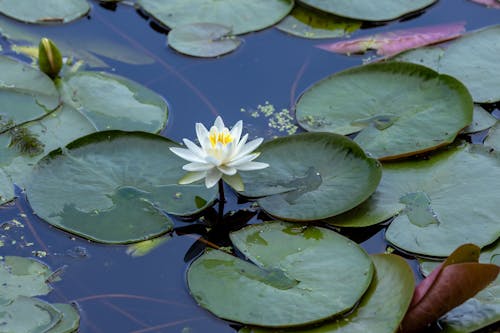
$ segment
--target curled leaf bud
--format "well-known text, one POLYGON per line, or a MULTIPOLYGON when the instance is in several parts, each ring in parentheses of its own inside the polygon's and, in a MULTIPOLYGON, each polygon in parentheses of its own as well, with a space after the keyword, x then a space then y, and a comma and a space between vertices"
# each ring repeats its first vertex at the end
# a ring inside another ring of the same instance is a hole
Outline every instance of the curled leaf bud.
POLYGON ((47 38, 41 38, 39 45, 39 56, 38 61, 40 70, 52 78, 55 78, 58 74, 62 67, 62 57, 60 52, 54 42, 47 38))

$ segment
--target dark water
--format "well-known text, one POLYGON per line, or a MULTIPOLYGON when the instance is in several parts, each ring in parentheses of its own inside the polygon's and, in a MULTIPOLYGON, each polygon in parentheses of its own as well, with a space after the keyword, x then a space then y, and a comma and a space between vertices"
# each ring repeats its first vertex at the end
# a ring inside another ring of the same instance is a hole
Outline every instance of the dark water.
MULTIPOLYGON (((106 59, 113 67, 112 71, 148 86, 166 99, 170 107, 169 123, 163 134, 175 140, 194 137, 194 122, 212 123, 216 115, 221 115, 229 126, 241 118, 251 135, 268 137, 284 134, 276 130, 269 130, 265 117, 253 118, 249 113, 267 101, 278 110, 289 109, 293 100, 310 85, 327 75, 349 67, 361 64, 363 56, 347 57, 326 52, 313 47, 320 42, 289 36, 275 29, 244 35, 244 44, 235 52, 219 59, 196 59, 180 55, 166 46, 166 37, 161 28, 128 6, 120 5, 114 10, 106 9, 94 2, 91 15, 70 25, 44 28, 49 32, 76 40, 82 36, 108 37, 142 51, 157 60, 153 65, 135 66, 106 59)), ((176 221, 177 231, 171 239, 144 257, 133 258, 127 254, 125 246, 106 246, 92 243, 57 230, 32 215, 21 192, 20 198, 9 206, 0 208, 0 223, 15 219, 23 223, 24 228, 15 227, 0 231, 6 246, 0 248, 0 255, 12 255, 33 256, 32 251, 47 251, 47 256, 42 259, 54 269, 65 266, 63 280, 54 285, 55 289, 47 298, 52 301, 63 302, 76 301, 82 312, 80 332, 100 333, 105 332, 226 333, 237 331, 228 323, 217 319, 196 305, 189 295, 185 283, 186 261, 198 252, 189 250, 198 237, 195 233, 203 229, 192 225, 197 222, 176 221)), ((383 31, 438 24, 466 21, 467 31, 500 23, 500 10, 487 9, 466 0, 441 0, 438 4, 411 18, 356 32, 355 36, 383 31)), ((347 230, 342 232, 359 242, 371 253, 383 252, 386 248, 383 226, 359 230, 347 230)), ((224 230, 205 236, 219 246, 228 243, 224 230)), ((230 195, 229 209, 249 206, 244 203, 239 206, 235 197, 230 195)), ((248 213, 249 222, 253 223, 264 217, 248 213)), ((500 113, 497 108, 493 113, 500 119, 500 113)))

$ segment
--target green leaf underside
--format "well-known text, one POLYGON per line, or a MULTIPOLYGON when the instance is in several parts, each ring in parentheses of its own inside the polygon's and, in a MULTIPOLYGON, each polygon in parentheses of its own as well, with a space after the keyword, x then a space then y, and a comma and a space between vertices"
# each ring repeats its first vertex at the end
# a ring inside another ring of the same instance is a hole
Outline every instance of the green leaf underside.
POLYGON ((66 23, 77 19, 85 15, 90 10, 90 6, 86 0, 32 0, 28 1, 6 0, 2 0, 0 3, 0 12, 5 15, 20 21, 31 23, 66 23))
POLYGON ((23 296, 20 296, 5 306, 0 304, 0 320, 1 326, 0 328, 2 332, 31 333, 48 332, 52 332, 51 329, 56 326, 58 322, 62 319, 62 314, 50 304, 35 298, 31 298, 23 296))
POLYGON ((398 326, 401 321, 412 298, 414 286, 414 278, 411 270, 407 263, 400 256, 380 254, 371 256, 375 267, 376 273, 370 287, 353 312, 342 318, 331 320, 312 328, 284 329, 276 330, 265 328, 256 328, 246 327, 239 331, 239 333, 276 333, 280 332, 309 333, 379 333, 396 332, 398 326))
POLYGON ((46 265, 32 259, 11 256, 7 256, 3 261, 0 261, 0 285, 2 288, 2 292, 0 295, 0 306, 3 304, 8 304, 20 296, 34 296, 45 295, 51 291, 51 287, 46 282, 47 279, 52 273, 46 265))
POLYGON ((277 327, 294 326, 317 322, 337 314, 343 313, 351 309, 367 289, 372 278, 373 268, 370 259, 362 249, 354 243, 330 230, 314 227, 304 227, 282 222, 272 222, 247 227, 230 234, 233 243, 253 264, 219 251, 209 251, 193 262, 188 271, 188 285, 191 293, 200 305, 222 318, 253 325, 277 327))
POLYGON ((488 135, 484 141, 484 145, 492 148, 498 151, 500 151, 500 121, 496 121, 498 122, 489 130, 488 135))
POLYGON ((379 0, 375 2, 370 0, 338 0, 334 1, 320 0, 299 0, 298 2, 312 7, 338 16, 366 21, 387 21, 396 19, 400 17, 423 9, 435 3, 438 0, 379 0))
POLYGON ((285 17, 292 9, 294 5, 294 0, 255 0, 251 1, 241 0, 170 0, 159 2, 155 0, 138 0, 137 4, 143 9, 169 28, 175 28, 182 25, 197 23, 214 23, 223 25, 230 28, 235 35, 260 30, 273 25, 285 17))
POLYGON ((452 77, 440 74, 423 66, 407 63, 383 63, 355 67, 333 75, 317 83, 302 95, 296 105, 298 123, 308 131, 327 131, 345 135, 359 132, 355 140, 363 149, 379 159, 392 159, 434 149, 452 142, 458 133, 472 122, 473 106, 471 98, 465 87, 452 77))
POLYGON ((498 88, 500 84, 500 76, 491 74, 500 72, 500 63, 495 55, 500 54, 500 25, 496 25, 470 33, 450 42, 444 50, 440 47, 434 46, 409 51, 396 56, 393 60, 420 63, 430 67, 437 71, 454 77, 461 81, 467 88, 471 94, 475 102, 480 103, 491 103, 500 101, 500 92, 498 88))
MULTIPOLYGON (((500 321, 500 276, 486 288, 481 291, 472 298, 461 305, 453 309, 440 319, 440 324, 443 328, 443 332, 448 333, 466 333, 475 331, 500 321)), ((482 250, 479 259, 480 263, 500 264, 500 242, 497 243, 482 250)), ((439 265, 439 262, 425 260, 421 262, 421 269, 426 276, 435 268, 439 265)))
POLYGON ((493 180, 500 177, 500 156, 498 152, 490 152, 488 148, 478 145, 465 145, 458 147, 452 147, 431 155, 428 160, 420 160, 395 163, 387 163, 383 165, 383 177, 377 190, 371 198, 351 211, 327 222, 340 226, 366 226, 381 222, 391 217, 396 216, 386 232, 386 239, 397 247, 419 255, 444 257, 449 255, 456 247, 464 243, 472 243, 482 247, 494 242, 500 235, 500 226, 497 218, 500 214, 500 208, 492 198, 500 197, 500 189, 493 180), (403 203, 408 195, 417 197, 417 202, 403 203), (416 212, 416 216, 407 213, 412 210, 416 212))
POLYGON ((184 54, 197 57, 216 57, 231 52, 237 48, 241 43, 240 39, 231 35, 231 29, 220 24, 208 23, 196 23, 176 27, 171 30, 168 35, 168 45, 177 51, 184 54))
POLYGON ((216 191, 200 185, 181 186, 176 184, 183 174, 182 166, 185 162, 170 152, 169 148, 178 145, 167 139, 152 134, 137 132, 108 131, 89 135, 73 142, 63 149, 54 151, 39 162, 33 172, 33 176, 27 186, 28 199, 36 214, 51 224, 67 231, 95 241, 107 243, 129 243, 145 240, 169 231, 172 227, 172 221, 163 212, 179 215, 190 215, 200 211, 213 201, 216 191), (199 206, 199 202, 206 202, 205 206, 199 206))
POLYGON ((258 199, 260 207, 269 213, 280 218, 298 221, 316 220, 339 214, 352 208, 364 201, 375 191, 381 176, 380 166, 376 160, 367 157, 361 149, 351 140, 343 136, 331 133, 305 133, 301 134, 272 140, 259 147, 260 152, 259 161, 270 164, 269 168, 248 172, 240 172, 246 189, 242 194, 251 197, 263 197, 258 199))
POLYGON ((313 39, 328 38, 344 37, 352 33, 361 27, 361 22, 342 18, 323 12, 304 7, 296 6, 288 16, 279 23, 276 27, 280 30, 296 36, 313 39))

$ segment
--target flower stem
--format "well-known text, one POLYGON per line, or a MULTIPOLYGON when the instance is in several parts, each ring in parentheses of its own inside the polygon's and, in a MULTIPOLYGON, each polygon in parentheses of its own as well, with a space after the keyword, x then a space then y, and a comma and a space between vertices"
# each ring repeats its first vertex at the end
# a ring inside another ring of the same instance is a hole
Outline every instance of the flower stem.
POLYGON ((224 196, 224 183, 222 179, 221 178, 218 182, 219 197, 218 210, 218 223, 222 223, 223 218, 224 214, 225 194, 224 196))

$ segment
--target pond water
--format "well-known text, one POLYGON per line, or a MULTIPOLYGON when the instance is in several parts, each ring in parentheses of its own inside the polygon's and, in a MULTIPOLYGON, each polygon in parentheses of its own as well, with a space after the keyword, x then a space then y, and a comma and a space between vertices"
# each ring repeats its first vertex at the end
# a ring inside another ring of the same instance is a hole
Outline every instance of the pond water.
MULTIPOLYGON (((166 46, 166 33, 161 27, 131 7, 123 4, 102 6, 95 0, 90 15, 71 24, 38 28, 53 36, 61 36, 77 45, 80 38, 87 40, 112 40, 131 47, 155 60, 153 64, 139 66, 126 64, 112 59, 103 58, 112 67, 105 69, 134 80, 154 90, 166 99, 169 105, 168 123, 162 134, 176 141, 194 137, 194 122, 211 124, 216 115, 221 115, 227 124, 233 124, 241 118, 251 136, 269 137, 286 135, 287 127, 269 128, 269 119, 263 116, 255 117, 258 109, 274 107, 276 111, 289 110, 294 100, 311 84, 332 73, 361 64, 366 55, 349 57, 326 52, 315 47, 320 42, 291 36, 272 28, 243 36, 244 44, 235 52, 217 59, 196 59, 179 54, 166 46)), ((19 192, 19 197, 15 202, 0 208, 0 223, 15 219, 23 225, 0 231, 6 246, 0 247, 0 255, 33 256, 35 250, 53 270, 64 266, 63 280, 54 284, 55 290, 46 299, 56 302, 77 302, 81 316, 80 333, 121 332, 137 333, 142 332, 223 333, 236 332, 238 327, 216 318, 198 306, 189 295, 184 277, 189 263, 202 249, 205 243, 197 242, 200 232, 208 242, 223 246, 229 245, 227 230, 270 219, 245 202, 241 202, 229 192, 227 211, 242 207, 247 210, 228 224, 207 234, 198 221, 176 220, 176 229, 172 238, 143 257, 133 257, 127 253, 127 246, 110 246, 92 243, 54 228, 32 215, 23 193, 19 192)), ((467 31, 500 23, 500 11, 486 8, 466 0, 442 0, 419 14, 390 24, 365 28, 352 35, 359 36, 377 32, 461 21, 465 21, 467 31)), ((362 230, 342 230, 344 234, 358 242, 370 253, 384 252, 388 245, 384 239, 384 225, 362 230)), ((493 110, 493 114, 500 118, 499 110, 493 110)), ((414 268, 416 262, 408 257, 414 268)))

